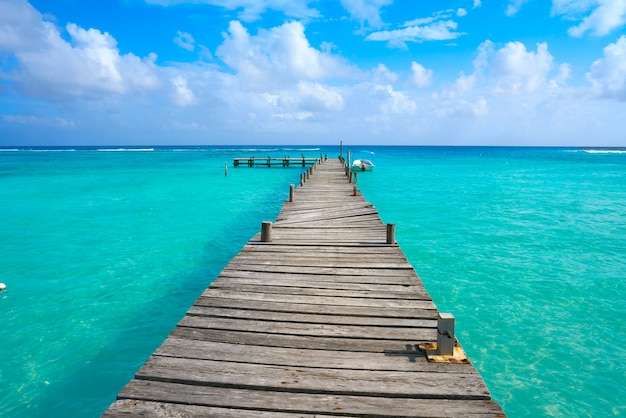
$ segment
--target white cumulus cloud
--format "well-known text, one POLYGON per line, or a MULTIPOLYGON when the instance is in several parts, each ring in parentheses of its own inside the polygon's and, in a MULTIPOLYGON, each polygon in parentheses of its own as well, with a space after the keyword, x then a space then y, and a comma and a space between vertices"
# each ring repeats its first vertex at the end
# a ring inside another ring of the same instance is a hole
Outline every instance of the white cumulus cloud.
POLYGON ((508 5, 506 9, 505 10, 505 14, 508 16, 513 16, 518 13, 521 8, 528 0, 510 0, 508 5))
POLYGON ((394 0, 341 0, 342 5, 350 14, 352 18, 360 22, 361 26, 366 26, 370 28, 379 28, 384 24, 380 16, 380 9, 385 6, 392 4, 394 0))
POLYGON ((375 87, 376 96, 381 100, 380 108, 383 115, 396 114, 410 114, 414 113, 417 107, 416 103, 405 94, 399 91, 395 91, 392 86, 388 85, 385 86, 379 85, 375 87))
POLYGON ((541 43, 537 45, 537 52, 527 51, 525 46, 520 42, 509 42, 501 49, 495 52, 492 61, 492 73, 496 78, 497 84, 496 91, 501 94, 516 94, 532 92, 544 85, 548 73, 552 67, 553 59, 552 55, 548 51, 548 47, 546 43, 541 43))
POLYGON ((344 104, 344 100, 341 94, 335 90, 323 86, 319 83, 315 82, 307 82, 303 81, 298 84, 298 94, 303 108, 314 111, 321 110, 339 110, 343 108, 344 104))
POLYGON ((194 37, 190 34, 182 31, 177 31, 177 35, 174 39, 174 43, 180 47, 189 51, 193 51, 195 47, 195 41, 194 37))
POLYGON ((239 21, 232 21, 229 26, 229 31, 224 35, 225 41, 217 50, 217 55, 230 67, 236 71, 238 75, 252 89, 264 89, 281 86, 285 83, 300 79, 311 80, 316 80, 350 74, 352 70, 336 57, 312 47, 305 35, 303 25, 299 22, 289 22, 268 31, 263 31, 252 37, 239 21))
POLYGON ((608 34, 613 31, 622 27, 626 24, 626 0, 553 0, 552 9, 552 15, 563 15, 567 20, 581 21, 578 25, 570 27, 568 32, 571 36, 578 37, 583 36, 586 32, 596 36, 603 36, 608 34))
POLYGON ((372 70, 373 77, 373 81, 378 84, 386 84, 391 83, 391 84, 395 83, 398 79, 398 75, 389 69, 388 67, 381 63, 379 63, 377 67, 372 70))
POLYGON ((463 33, 457 31, 458 23, 452 20, 440 20, 426 19, 407 23, 404 28, 392 30, 374 32, 368 35, 365 39, 369 41, 387 41, 391 47, 406 47, 406 42, 415 42, 434 41, 453 40, 463 35, 463 33))
POLYGON ((620 99, 618 100, 626 101, 626 36, 622 35, 616 43, 611 44, 604 48, 604 58, 598 60, 593 63, 590 70, 587 74, 587 78, 592 84, 597 93, 602 96, 613 97, 620 99))
POLYGON ((484 117, 489 114, 489 107, 487 101, 484 97, 478 97, 476 100, 471 102, 466 100, 461 100, 457 103, 456 108, 452 109, 451 114, 455 116, 474 118, 484 117))
POLYGON ((171 83, 174 89, 172 100, 176 105, 182 107, 186 107, 195 104, 197 100, 192 90, 188 86, 188 81, 181 76, 176 76, 170 80, 171 83))
POLYGON ((47 21, 25 1, 0 1, 0 10, 9 11, 0 15, 0 49, 14 57, 17 64, 9 76, 18 88, 28 95, 57 100, 68 97, 94 98, 104 94, 124 94, 134 91, 152 89, 158 86, 159 82, 154 66, 155 54, 142 59, 133 54, 120 54, 116 40, 108 33, 93 29, 84 29, 73 23, 66 25, 65 29, 70 41, 65 40, 58 28, 52 23, 47 21))
POLYGON ((485 41, 478 48, 476 57, 473 61, 474 73, 467 75, 462 72, 453 84, 437 93, 433 93, 432 97, 446 105, 447 109, 443 114, 451 114, 467 116, 484 116, 489 112, 488 99, 497 97, 501 100, 515 96, 538 92, 540 96, 549 87, 558 88, 568 79, 571 68, 568 64, 561 64, 558 68, 558 72, 550 79, 554 59, 548 50, 547 44, 543 43, 537 44, 537 51, 528 50, 522 42, 509 42, 499 49, 490 41, 485 41))
POLYGON ((427 69, 422 65, 414 61, 411 64, 411 77, 410 79, 412 84, 419 87, 425 87, 430 85, 433 73, 433 70, 427 69))

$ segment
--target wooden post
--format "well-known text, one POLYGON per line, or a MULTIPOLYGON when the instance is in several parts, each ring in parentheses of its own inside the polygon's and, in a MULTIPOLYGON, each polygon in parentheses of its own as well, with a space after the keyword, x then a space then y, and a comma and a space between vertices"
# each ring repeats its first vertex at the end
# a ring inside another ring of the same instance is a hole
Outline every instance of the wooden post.
POLYGON ((388 244, 395 244, 395 233, 396 225, 394 224, 388 224, 386 225, 387 229, 387 233, 386 242, 388 244))
POLYGON ((340 157, 343 157, 343 144, 341 140, 340 141, 340 157))
POLYGON ((356 184, 353 188, 353 196, 359 196, 359 192, 357 187, 356 184))
POLYGON ((348 173, 350 173, 351 163, 351 152, 349 149, 347 152, 347 157, 346 166, 348 170, 348 173))
POLYGON ((289 202, 293 202, 294 200, 294 188, 295 188, 294 184, 291 184, 290 187, 289 198, 289 202))
POLYGON ((304 176, 302 172, 300 175, 300 186, 303 186, 304 184, 304 176))
POLYGON ((437 331, 437 355, 446 356, 452 356, 454 353, 454 345, 455 341, 454 332, 455 317, 450 313, 439 313, 437 331))
POLYGON ((229 175, 228 174, 228 164, 226 161, 224 165, 225 169, 225 176, 229 175))
POLYGON ((263 221, 262 224, 261 238, 261 242, 271 242, 272 222, 263 221))

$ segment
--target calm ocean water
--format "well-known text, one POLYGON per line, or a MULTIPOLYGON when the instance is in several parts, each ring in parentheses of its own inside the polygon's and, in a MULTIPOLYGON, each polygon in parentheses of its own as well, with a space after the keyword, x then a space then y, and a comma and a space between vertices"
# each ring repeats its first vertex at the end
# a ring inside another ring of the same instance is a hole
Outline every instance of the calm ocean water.
MULTIPOLYGON (((274 220, 288 194, 289 183, 297 183, 302 168, 232 168, 234 156, 339 155, 338 147, 285 147, 254 149, 227 147, 144 148, 140 149, 0 149, 0 279, 8 288, 0 294, 0 417, 98 417, 230 259, 260 227, 262 220, 274 220)), ((359 175, 358 184, 367 199, 376 206, 385 222, 396 223, 398 241, 440 309, 456 315, 458 337, 495 397, 510 417, 597 417, 626 416, 626 302, 626 151, 549 148, 347 147, 354 157, 372 158, 377 169, 359 175)))

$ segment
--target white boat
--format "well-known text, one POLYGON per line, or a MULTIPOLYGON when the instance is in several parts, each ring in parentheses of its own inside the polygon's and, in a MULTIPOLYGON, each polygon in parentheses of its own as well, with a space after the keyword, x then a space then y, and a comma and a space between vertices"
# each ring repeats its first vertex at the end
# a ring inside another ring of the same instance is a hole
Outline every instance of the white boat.
POLYGON ((355 172, 362 171, 371 171, 374 169, 374 165, 370 160, 364 159, 356 159, 358 160, 354 160, 351 167, 351 171, 355 172))

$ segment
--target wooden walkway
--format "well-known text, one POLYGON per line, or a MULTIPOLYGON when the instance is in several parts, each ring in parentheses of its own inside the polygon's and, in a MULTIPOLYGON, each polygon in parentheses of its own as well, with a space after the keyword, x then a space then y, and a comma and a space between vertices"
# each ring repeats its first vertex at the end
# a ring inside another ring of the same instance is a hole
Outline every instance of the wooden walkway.
POLYGON ((353 185, 349 183, 340 162, 334 159, 319 165, 304 185, 296 189, 293 202, 286 202, 272 229, 271 242, 260 242, 260 233, 253 237, 199 298, 169 336, 118 395, 118 399, 104 413, 104 417, 148 416, 153 417, 331 417, 336 416, 373 417, 466 417, 504 416, 502 409, 493 401, 480 375, 471 364, 430 363, 417 347, 419 343, 437 341, 437 309, 397 244, 386 245, 386 229, 374 207, 361 196, 353 196, 353 185))
POLYGON ((294 166, 300 166, 304 167, 308 165, 313 165, 321 158, 303 157, 286 157, 274 158, 266 157, 264 158, 254 157, 234 158, 233 163, 233 167, 246 166, 250 167, 263 166, 269 167, 276 166, 281 166, 285 167, 294 166))

